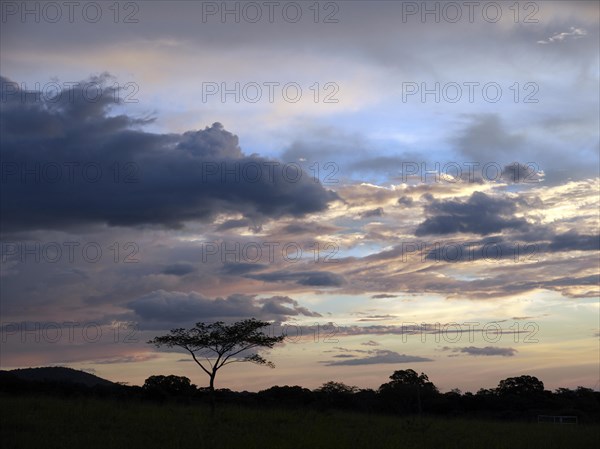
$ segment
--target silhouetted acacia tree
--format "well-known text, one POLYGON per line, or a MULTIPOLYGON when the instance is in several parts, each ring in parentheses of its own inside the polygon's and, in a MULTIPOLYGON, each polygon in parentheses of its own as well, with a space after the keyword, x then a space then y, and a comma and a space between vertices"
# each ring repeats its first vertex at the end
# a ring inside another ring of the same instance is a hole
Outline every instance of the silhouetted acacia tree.
POLYGON ((251 318, 228 325, 221 321, 209 324, 199 322, 191 329, 180 328, 171 330, 170 334, 158 337, 148 342, 157 346, 178 347, 182 348, 189 352, 196 363, 209 377, 209 388, 211 408, 214 412, 215 399, 214 390, 214 383, 217 371, 226 365, 238 362, 249 362, 274 368, 274 364, 251 350, 258 348, 271 348, 277 343, 283 340, 284 336, 275 336, 271 337, 262 332, 262 328, 268 327, 270 323, 251 318))

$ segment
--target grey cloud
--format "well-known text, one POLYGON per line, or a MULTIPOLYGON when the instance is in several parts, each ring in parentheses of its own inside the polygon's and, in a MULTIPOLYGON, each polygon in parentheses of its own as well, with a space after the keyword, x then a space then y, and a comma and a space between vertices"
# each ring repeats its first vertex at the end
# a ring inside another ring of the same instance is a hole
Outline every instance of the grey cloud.
POLYGON ((456 353, 464 353, 468 355, 475 356, 500 356, 509 357, 514 356, 517 350, 513 348, 505 348, 489 346, 480 348, 472 346, 468 347, 456 348, 445 347, 441 349, 444 351, 450 351, 456 353))
POLYGON ((288 317, 301 315, 313 317, 321 315, 301 306, 294 300, 288 297, 280 296, 258 299, 254 296, 240 294, 236 294, 223 298, 209 299, 196 292, 185 293, 173 291, 157 290, 142 296, 126 304, 128 308, 134 312, 142 327, 151 323, 162 323, 167 329, 171 325, 180 325, 193 322, 219 319, 232 320, 251 317, 268 320, 284 320, 288 317))
POLYGON ((127 355, 123 356, 97 360, 94 361, 94 364, 114 364, 129 363, 133 363, 142 362, 158 358, 159 356, 156 354, 146 354, 144 355, 127 355))
MULTIPOLYGON (((469 331, 466 327, 442 329, 431 323, 420 323, 420 324, 408 322, 401 325, 375 325, 361 326, 355 325, 338 327, 337 335, 344 336, 367 335, 405 335, 409 338, 420 339, 419 333, 434 335, 444 333, 451 333, 460 334, 468 332, 483 332, 484 328, 473 328, 469 331)), ((519 334, 530 332, 523 330, 514 330, 506 328, 501 331, 503 335, 519 334)), ((489 329, 485 332, 495 333, 494 330, 489 329)))
POLYGON ((350 164, 348 169, 354 172, 363 174, 371 172, 379 174, 384 174, 390 177, 396 176, 402 171, 403 163, 410 161, 419 160, 421 156, 418 152, 405 152, 400 156, 396 156, 392 157, 388 156, 380 156, 374 157, 367 155, 362 155, 361 159, 350 164))
POLYGON ((231 275, 244 275, 251 272, 255 271, 259 271, 268 268, 268 265, 264 264, 251 263, 235 262, 227 262, 223 264, 222 271, 224 274, 231 275))
POLYGON ((577 28, 572 26, 568 31, 557 33, 548 38, 537 42, 539 44, 546 44, 559 43, 568 40, 575 40, 583 38, 588 34, 586 29, 581 28, 577 28))
POLYGON ((414 200, 410 197, 406 196, 402 196, 397 200, 398 205, 402 205, 407 207, 411 207, 413 204, 414 200))
MULTIPOLYGON (((584 285, 589 286, 598 286, 600 283, 600 274, 592 274, 592 275, 577 277, 566 277, 558 278, 540 283, 542 285, 548 287, 563 287, 580 286, 584 285)), ((536 284, 533 282, 532 286, 536 284)))
POLYGON ((82 83, 87 87, 91 81, 103 87, 102 94, 95 102, 87 100, 81 87, 74 87, 62 93, 58 101, 28 96, 23 99, 16 85, 5 78, 0 78, 1 89, 11 85, 18 91, 1 102, 0 126, 3 136, 1 154, 4 166, 1 195, 3 232, 25 229, 45 229, 87 225, 134 226, 148 224, 180 229, 185 221, 208 221, 220 213, 236 213, 257 221, 285 216, 300 217, 308 213, 325 210, 330 202, 338 198, 336 194, 316 183, 304 172, 295 181, 276 168, 279 162, 252 155, 244 155, 238 144, 238 138, 218 123, 199 131, 189 131, 182 134, 155 134, 138 129, 152 120, 132 118, 126 115, 111 115, 112 107, 118 104, 114 97, 116 91, 107 86, 111 80, 107 74, 82 83), (22 175, 23 169, 36 171, 39 175, 22 175), (118 178, 115 166, 120 168, 118 178))
POLYGON ((259 232, 262 230, 262 226, 254 223, 249 219, 244 218, 242 219, 238 219, 228 220, 224 222, 217 226, 216 231, 224 231, 232 229, 241 228, 247 228, 255 232, 259 232))
MULTIPOLYGON (((536 260, 541 254, 577 251, 600 251, 600 235, 582 235, 573 230, 554 236, 549 229, 544 228, 534 229, 530 232, 517 237, 512 242, 500 237, 492 237, 476 241, 469 242, 468 247, 463 241, 456 244, 448 241, 442 246, 433 249, 426 254, 426 260, 449 263, 480 260, 484 259, 489 260, 512 259, 517 261, 536 260), (535 235, 548 240, 532 241, 535 235), (523 237, 530 237, 529 240, 523 237)), ((402 254, 400 247, 397 257, 402 254)))
POLYGON ((361 215, 362 218, 375 217, 380 217, 384 215, 384 211, 382 207, 378 207, 378 208, 364 212, 361 215))
POLYGON ((568 231, 568 232, 554 236, 548 247, 552 251, 577 250, 581 250, 585 251, 592 250, 600 250, 600 235, 582 235, 573 230, 568 231))
POLYGON ((425 210, 429 217, 417 227, 415 235, 419 236, 435 234, 472 233, 483 235, 498 233, 506 229, 513 229, 526 230, 529 225, 525 219, 512 217, 517 210, 515 201, 508 198, 496 198, 481 192, 474 192, 467 201, 449 200, 445 201, 433 200, 430 205, 425 206, 425 210))
POLYGON ((166 266, 162 271, 163 274, 179 276, 183 276, 187 274, 193 273, 196 269, 193 265, 185 263, 177 263, 170 265, 166 266))
POLYGON ((327 366, 353 366, 360 365, 383 364, 408 363, 421 362, 428 362, 433 360, 431 359, 422 357, 403 354, 388 350, 376 350, 372 352, 376 355, 372 355, 362 358, 355 358, 336 361, 322 362, 327 366))
POLYGON ((329 287, 327 286, 337 287, 343 285, 345 281, 344 277, 335 273, 324 271, 291 272, 283 270, 285 271, 279 271, 261 274, 247 275, 248 278, 270 282, 286 282, 290 281, 295 282, 300 285, 311 286, 316 286, 329 287))
POLYGON ((506 181, 512 183, 540 183, 543 179, 543 174, 537 165, 532 163, 529 164, 513 163, 505 166, 502 171, 501 178, 506 181))
POLYGON ((306 316, 313 317, 321 317, 322 315, 316 312, 310 312, 306 307, 299 306, 298 302, 286 296, 275 296, 270 298, 260 299, 256 301, 263 305, 263 310, 269 313, 281 315, 290 315, 290 308, 285 306, 287 305, 291 306, 296 313, 306 316))
POLYGON ((517 134, 513 134, 506 130, 500 118, 497 114, 486 114, 472 117, 471 122, 453 141, 459 151, 466 156, 473 158, 477 161, 485 160, 486 162, 497 161, 499 154, 504 156, 518 152, 524 141, 524 137, 517 134))
POLYGON ((364 322, 373 321, 382 321, 393 319, 397 318, 396 317, 395 315, 391 315, 387 314, 389 315, 369 315, 364 318, 360 318, 358 321, 364 322))
POLYGON ((308 222, 304 223, 300 222, 301 223, 295 223, 284 226, 280 231, 285 234, 297 235, 308 234, 312 235, 327 234, 332 233, 340 229, 340 228, 329 225, 326 225, 312 222, 308 222))

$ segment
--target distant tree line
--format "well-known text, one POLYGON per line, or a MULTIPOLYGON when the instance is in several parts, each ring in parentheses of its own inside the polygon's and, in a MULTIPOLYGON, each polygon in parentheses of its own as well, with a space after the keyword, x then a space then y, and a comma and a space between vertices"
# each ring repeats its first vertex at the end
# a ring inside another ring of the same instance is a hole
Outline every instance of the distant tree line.
POLYGON ((68 397, 95 396, 128 400, 139 400, 155 403, 210 404, 214 394, 219 403, 243 405, 257 407, 288 407, 294 409, 312 408, 320 410, 332 410, 336 409, 362 412, 407 415, 421 414, 453 416, 473 416, 512 420, 534 420, 541 414, 578 416, 580 422, 597 422, 600 417, 600 393, 588 388, 580 387, 575 389, 559 388, 553 392, 544 389, 544 383, 535 377, 525 375, 501 380, 496 388, 464 393, 457 389, 442 394, 425 374, 409 369, 394 371, 389 380, 377 389, 363 389, 340 382, 330 381, 313 390, 297 386, 274 386, 258 392, 237 392, 226 389, 199 388, 186 377, 173 375, 149 376, 142 387, 119 384, 90 386, 68 382, 44 382, 23 380, 8 372, 0 372, 0 394, 55 394, 68 397))

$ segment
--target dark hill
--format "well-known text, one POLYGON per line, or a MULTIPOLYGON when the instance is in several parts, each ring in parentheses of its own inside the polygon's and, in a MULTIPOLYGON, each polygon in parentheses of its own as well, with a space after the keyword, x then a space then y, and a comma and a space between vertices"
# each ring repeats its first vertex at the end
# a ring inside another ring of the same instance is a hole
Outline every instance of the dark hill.
POLYGON ((86 372, 65 367, 42 367, 36 368, 17 369, 4 372, 23 380, 37 382, 51 382, 68 383, 84 385, 89 387, 98 386, 104 386, 108 387, 117 385, 115 383, 86 372))

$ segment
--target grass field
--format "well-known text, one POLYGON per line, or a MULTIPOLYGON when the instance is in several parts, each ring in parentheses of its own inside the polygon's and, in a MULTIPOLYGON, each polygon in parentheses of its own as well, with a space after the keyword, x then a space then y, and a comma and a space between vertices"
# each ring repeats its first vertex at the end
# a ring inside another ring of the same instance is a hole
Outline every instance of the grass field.
POLYGON ((177 448, 342 448, 346 449, 361 448, 377 449, 381 448, 496 449, 542 448, 546 449, 595 448, 600 438, 600 425, 564 425, 513 423, 441 418, 411 418, 340 412, 321 412, 313 410, 269 410, 227 406, 219 407, 214 417, 204 407, 176 405, 159 405, 88 398, 68 399, 41 396, 8 397, 2 396, 0 426, 2 447, 11 449, 42 448, 162 449, 177 448))

